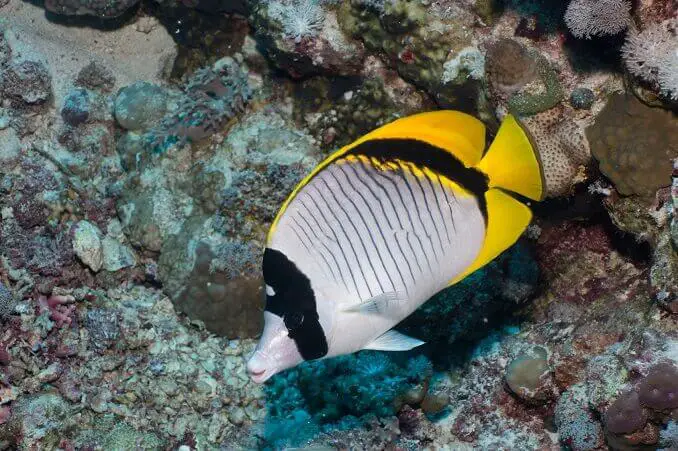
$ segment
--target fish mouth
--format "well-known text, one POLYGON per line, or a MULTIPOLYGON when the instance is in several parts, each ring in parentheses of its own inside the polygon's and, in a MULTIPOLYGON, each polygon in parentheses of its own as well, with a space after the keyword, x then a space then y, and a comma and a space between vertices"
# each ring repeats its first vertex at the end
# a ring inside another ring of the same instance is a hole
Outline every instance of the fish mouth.
POLYGON ((269 379, 272 374, 272 373, 264 369, 264 370, 259 371, 255 371, 249 370, 248 373, 251 380, 256 383, 260 384, 264 382, 269 379))

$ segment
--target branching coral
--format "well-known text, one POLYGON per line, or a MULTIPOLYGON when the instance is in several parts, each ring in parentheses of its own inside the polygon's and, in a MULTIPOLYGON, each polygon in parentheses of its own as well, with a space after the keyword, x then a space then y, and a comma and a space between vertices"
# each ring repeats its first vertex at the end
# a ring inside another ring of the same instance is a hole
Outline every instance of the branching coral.
POLYGON ((622 49, 622 57, 630 73, 652 84, 657 84, 661 91, 668 97, 678 101, 678 20, 670 19, 661 23, 652 25, 641 32, 630 32, 622 49))
POLYGON ((614 35, 626 29, 629 23, 631 16, 630 17, 631 3, 627 0, 572 0, 569 4, 564 17, 567 27, 575 37, 589 39, 593 36, 608 35, 614 35))

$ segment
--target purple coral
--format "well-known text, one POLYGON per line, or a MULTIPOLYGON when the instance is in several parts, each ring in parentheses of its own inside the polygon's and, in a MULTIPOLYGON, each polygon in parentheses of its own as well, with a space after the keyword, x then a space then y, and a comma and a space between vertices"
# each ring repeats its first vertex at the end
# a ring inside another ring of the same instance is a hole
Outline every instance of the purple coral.
POLYGON ((669 363, 661 363, 656 365, 652 368, 647 376, 641 383, 639 387, 639 398, 641 403, 646 406, 656 410, 664 410, 678 408, 678 367, 669 363))
POLYGON ((643 428, 647 421, 647 417, 640 404, 638 392, 631 391, 621 395, 608 409, 605 415, 605 424, 608 430, 615 434, 630 434, 643 428))
POLYGON ((630 20, 630 16, 631 4, 626 0, 572 0, 568 6, 564 17, 566 25, 570 31, 575 37, 580 38, 589 39, 594 36, 607 35, 614 35, 626 29, 630 20))

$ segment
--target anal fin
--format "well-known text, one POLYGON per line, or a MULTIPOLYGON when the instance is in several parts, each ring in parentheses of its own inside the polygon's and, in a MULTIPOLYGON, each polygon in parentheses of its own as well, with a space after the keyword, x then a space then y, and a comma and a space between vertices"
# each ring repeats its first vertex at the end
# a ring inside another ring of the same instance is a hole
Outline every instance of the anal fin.
POLYGON ((363 349, 371 350, 392 351, 407 351, 426 343, 393 330, 389 330, 364 347, 363 349))
POLYGON ((497 188, 491 188, 485 194, 488 215, 485 240, 481 249, 474 262, 462 273, 450 281, 449 285, 453 285, 487 264, 515 243, 530 223, 532 216, 530 208, 510 195, 497 188))

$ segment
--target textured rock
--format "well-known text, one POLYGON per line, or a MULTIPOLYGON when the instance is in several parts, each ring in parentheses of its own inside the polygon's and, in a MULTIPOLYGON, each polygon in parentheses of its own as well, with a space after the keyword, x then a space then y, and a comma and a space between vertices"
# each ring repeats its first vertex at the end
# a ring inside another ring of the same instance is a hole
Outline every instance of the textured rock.
POLYGON ((96 272, 102 268, 104 255, 101 240, 101 232, 95 225, 83 220, 78 223, 75 228, 73 242, 73 249, 78 258, 91 269, 96 272))

